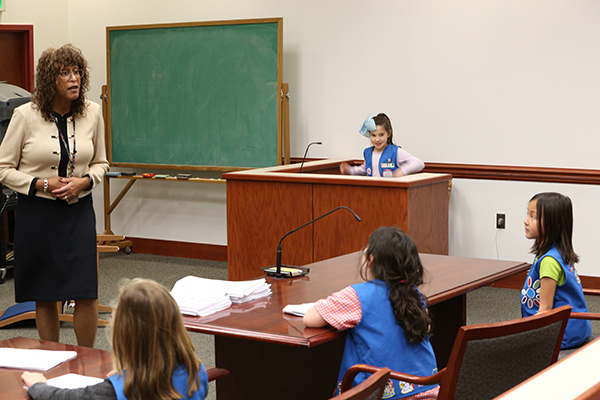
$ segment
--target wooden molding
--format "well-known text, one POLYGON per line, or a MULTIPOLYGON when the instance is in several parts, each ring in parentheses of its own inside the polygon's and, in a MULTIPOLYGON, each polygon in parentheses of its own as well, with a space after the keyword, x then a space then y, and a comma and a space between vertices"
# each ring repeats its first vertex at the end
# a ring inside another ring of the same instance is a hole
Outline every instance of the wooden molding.
MULTIPOLYGON (((222 245, 216 245, 197 243, 182 242, 131 237, 125 239, 132 242, 131 251, 137 253, 176 257, 208 260, 221 261, 227 261, 227 247, 222 245)), ((125 252, 125 247, 120 250, 125 252)))
MULTIPOLYGON (((432 173, 452 174, 453 178, 466 179, 500 180, 519 181, 525 181, 559 183, 600 185, 600 170, 591 169, 558 168, 497 165, 471 164, 448 163, 426 162, 423 172, 432 173)), ((303 158, 291 158, 291 163, 301 163, 303 158)), ((352 164, 359 165, 364 161, 359 159, 352 161, 352 164)), ((314 158, 308 159, 304 162, 315 161, 320 160, 314 158)))
POLYGON ((557 168, 541 167, 512 166, 494 165, 463 164, 443 163, 433 163, 427 162, 423 172, 452 174, 453 178, 497 180, 524 181, 597 185, 600 184, 600 170, 588 169, 557 168))

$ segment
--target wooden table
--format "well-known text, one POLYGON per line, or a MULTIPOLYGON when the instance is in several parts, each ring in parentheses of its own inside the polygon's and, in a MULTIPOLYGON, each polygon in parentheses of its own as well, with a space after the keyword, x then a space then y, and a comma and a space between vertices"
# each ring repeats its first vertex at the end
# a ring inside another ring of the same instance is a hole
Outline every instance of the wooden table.
MULTIPOLYGON (((28 349, 61 350, 59 351, 77 351, 77 357, 61 364, 43 374, 48 378, 52 378, 69 373, 74 373, 82 375, 103 378, 112 370, 112 364, 111 353, 108 351, 90 348, 20 337, 16 338, 0 341, 0 347, 28 349)), ((23 384, 20 377, 23 370, 0 368, 0 400, 30 399, 26 392, 23 388, 23 384)))
MULTIPOLYGON (((43 373, 45 377, 49 379, 69 373, 73 373, 92 377, 105 378, 109 372, 113 369, 112 363, 111 352, 97 349, 53 342, 21 337, 0 341, 0 347, 7 348, 34 349, 69 351, 77 351, 77 357, 61 364, 43 373)), ((23 386, 20 376, 24 370, 3 368, 0 368, 0 400, 9 400, 30 399, 23 386)), ((227 375, 227 371, 217 368, 213 368, 207 367, 208 379, 211 381, 227 375)))
MULTIPOLYGON (((274 294, 269 297, 241 305, 236 305, 219 313, 202 318, 183 317, 188 330, 215 335, 215 353, 217 367, 228 369, 231 375, 217 381, 217 394, 219 399, 307 399, 316 400, 329 398, 335 386, 344 345, 345 334, 330 327, 320 328, 306 328, 301 318, 283 314, 282 310, 285 305, 313 302, 360 280, 357 270, 360 252, 350 254, 311 264, 309 276, 286 280, 267 279, 274 294)), ((445 366, 459 327, 466 324, 466 293, 517 273, 527 270, 528 264, 521 262, 501 261, 426 254, 421 254, 421 259, 427 272, 426 283, 421 289, 428 296, 435 325, 435 334, 432 339, 439 367, 445 366)))
POLYGON ((260 268, 276 264, 277 245, 285 234, 341 206, 347 206, 362 219, 359 223, 349 211, 341 209, 293 233, 282 242, 282 263, 292 265, 303 265, 358 251, 365 245, 370 234, 381 226, 398 226, 412 238, 421 253, 448 254, 448 190, 452 175, 421 173, 399 178, 382 178, 340 175, 339 162, 350 160, 324 160, 305 163, 300 174, 300 165, 296 164, 234 172, 222 175, 227 181, 227 200, 228 280, 246 280, 263 273, 260 268), (250 250, 253 257, 247 257, 250 250))
POLYGON ((600 360, 600 338, 598 338, 581 348, 500 396, 496 399, 508 400, 537 399, 577 400, 600 399, 600 375, 598 371, 598 360, 600 360))

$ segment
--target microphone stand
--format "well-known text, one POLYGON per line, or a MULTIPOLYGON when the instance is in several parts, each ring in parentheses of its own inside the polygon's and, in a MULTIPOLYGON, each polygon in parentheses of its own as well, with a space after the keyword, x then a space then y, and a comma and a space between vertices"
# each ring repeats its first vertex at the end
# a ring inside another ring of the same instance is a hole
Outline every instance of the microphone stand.
POLYGON ((307 267, 289 266, 286 265, 283 267, 297 269, 300 271, 295 274, 291 272, 286 274, 282 274, 281 270, 282 266, 281 261, 282 248, 281 244, 284 239, 289 235, 297 231, 302 228, 307 226, 324 217, 340 209, 345 209, 351 212, 360 223, 361 219, 357 214, 347 207, 343 206, 340 206, 306 223, 299 227, 292 230, 284 235, 280 240, 277 249, 277 259, 276 268, 273 272, 273 266, 265 267, 262 268, 264 272, 268 275, 274 276, 277 278, 289 278, 297 276, 302 276, 307 274, 311 270, 307 267))
POLYGON ((306 149, 305 152, 300 168, 299 173, 302 171, 302 168, 305 161, 306 156, 308 152, 310 146, 314 144, 321 145, 322 145, 322 142, 313 142, 309 144, 306 149))

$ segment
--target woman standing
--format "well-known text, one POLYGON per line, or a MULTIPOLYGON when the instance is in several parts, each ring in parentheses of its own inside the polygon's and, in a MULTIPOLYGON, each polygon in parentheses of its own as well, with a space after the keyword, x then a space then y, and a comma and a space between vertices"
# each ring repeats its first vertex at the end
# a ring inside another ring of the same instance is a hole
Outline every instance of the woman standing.
POLYGON ((0 149, 0 182, 19 193, 15 231, 15 297, 17 302, 35 301, 37 328, 41 339, 59 342, 59 325, 57 301, 76 300, 73 325, 79 345, 93 347, 97 328, 97 297, 96 224, 91 191, 102 179, 108 168, 104 139, 104 127, 100 105, 85 100, 85 94, 89 89, 88 65, 80 50, 68 44, 56 49, 48 49, 40 57, 36 71, 36 85, 31 102, 15 109, 0 149))

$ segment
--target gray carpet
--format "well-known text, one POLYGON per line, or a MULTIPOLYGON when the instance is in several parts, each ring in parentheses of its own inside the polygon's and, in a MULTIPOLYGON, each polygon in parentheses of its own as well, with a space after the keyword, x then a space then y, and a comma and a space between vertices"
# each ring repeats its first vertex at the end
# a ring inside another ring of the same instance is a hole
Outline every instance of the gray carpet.
MULTIPOLYGON (((100 257, 100 270, 99 303, 110 304, 117 298, 119 281, 125 278, 143 277, 158 281, 170 290, 176 281, 188 275, 218 279, 227 279, 227 266, 225 262, 166 257, 133 253, 129 255, 122 253, 102 253, 100 257)), ((482 288, 467 294, 467 324, 487 323, 520 318, 519 290, 495 288, 482 288)), ((214 365, 213 336, 189 332, 200 359, 207 365, 214 365)), ((25 321, 0 329, 0 341, 18 336, 38 338, 34 321, 25 321)), ((12 269, 8 269, 6 284, 0 284, 0 311, 14 305, 14 294, 12 269)), ((71 344, 77 344, 71 323, 62 322, 60 342, 71 344)), ((99 327, 95 347, 100 349, 111 350, 107 335, 107 328, 99 327)), ((600 312, 600 297, 586 297, 591 312, 600 312)), ((600 322, 592 321, 593 337, 598 337, 600 333, 600 322)), ((214 383, 211 383, 208 399, 215 399, 214 383)))

